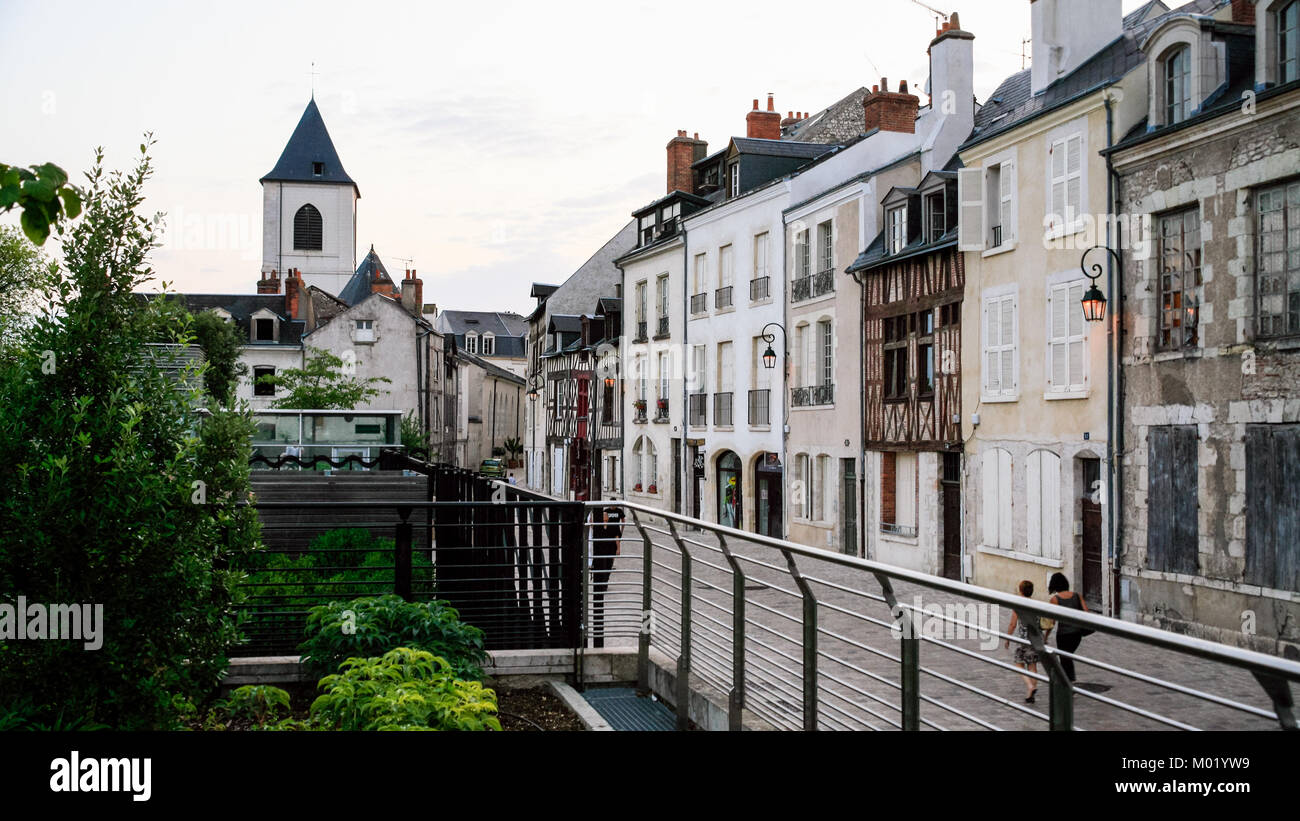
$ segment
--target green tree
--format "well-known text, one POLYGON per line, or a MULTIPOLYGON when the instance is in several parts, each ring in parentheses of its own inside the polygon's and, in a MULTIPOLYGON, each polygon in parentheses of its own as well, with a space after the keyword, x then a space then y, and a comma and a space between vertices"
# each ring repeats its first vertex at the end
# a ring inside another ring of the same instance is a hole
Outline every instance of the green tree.
POLYGON ((391 381, 385 377, 356 378, 352 373, 355 369, 354 365, 322 349, 309 348, 307 361, 302 369, 287 369, 259 378, 258 383, 273 386, 277 391, 284 390, 288 393, 274 402, 271 407, 297 409, 332 409, 349 410, 387 391, 373 386, 391 381))
POLYGON ((197 702, 214 688, 226 665, 225 650, 238 636, 234 607, 238 575, 224 568, 256 545, 256 513, 237 504, 248 492, 249 421, 246 414, 219 409, 204 419, 198 382, 147 364, 161 355, 150 343, 191 344, 191 319, 175 299, 139 300, 132 292, 152 277, 147 258, 156 241, 159 218, 143 215, 143 187, 153 172, 147 142, 130 172, 105 172, 101 150, 87 176, 85 214, 62 235, 62 260, 51 288, 52 310, 21 331, 15 356, 0 363, 0 448, 7 461, 0 482, 0 592, 32 602, 102 605, 101 648, 92 651, 75 641, 6 641, 0 645, 0 698, 25 705, 29 724, 48 723, 63 715, 120 729, 175 727, 178 704, 197 702))
POLYGON ((35 314, 49 305, 42 305, 42 300, 48 300, 54 274, 53 263, 38 249, 25 239, 22 233, 12 226, 0 226, 0 350, 14 343, 21 327, 31 322, 35 314))
POLYGON ((247 366, 239 360, 243 339, 236 326, 210 311, 205 311, 195 317, 193 326, 196 342, 203 351, 208 366, 204 374, 204 382, 207 393, 222 405, 229 405, 233 400, 240 377, 247 373, 247 366))
POLYGON ((24 168, 0 163, 0 215, 16 207, 22 208, 21 223, 23 231, 34 244, 43 245, 50 233, 52 227, 61 232, 63 220, 77 219, 82 207, 82 193, 78 188, 69 184, 67 174, 59 166, 49 163, 24 168))

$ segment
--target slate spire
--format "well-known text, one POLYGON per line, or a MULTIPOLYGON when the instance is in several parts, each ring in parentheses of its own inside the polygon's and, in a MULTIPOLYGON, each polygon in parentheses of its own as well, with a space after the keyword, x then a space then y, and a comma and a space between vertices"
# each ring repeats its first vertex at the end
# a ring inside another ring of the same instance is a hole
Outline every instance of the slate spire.
POLYGON ((359 189, 344 169, 321 116, 313 95, 274 168, 259 181, 263 183, 271 181, 347 184, 353 185, 359 198, 359 189))

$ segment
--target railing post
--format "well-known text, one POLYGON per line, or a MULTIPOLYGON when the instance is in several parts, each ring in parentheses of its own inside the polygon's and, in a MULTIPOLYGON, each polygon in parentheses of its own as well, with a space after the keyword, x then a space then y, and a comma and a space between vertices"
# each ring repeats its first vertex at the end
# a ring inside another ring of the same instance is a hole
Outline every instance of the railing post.
POLYGON ((395 529, 395 561, 394 592, 408 602, 412 599, 412 526, 408 519, 412 510, 408 507, 398 507, 397 510, 400 520, 395 529))
POLYGON ((893 590, 891 580, 886 576, 876 572, 875 576, 882 589, 882 593, 897 623, 900 634, 901 729, 905 731, 918 731, 920 727, 920 642, 911 613, 900 606, 893 590))
POLYGON ((575 652, 575 666, 574 673, 576 686, 579 691, 584 690, 584 662, 586 646, 590 632, 590 612, 593 605, 591 598, 591 577, 588 554, 591 545, 590 536, 591 519, 595 511, 582 508, 582 518, 581 541, 582 547, 580 564, 582 577, 581 584, 582 588, 579 627, 579 639, 575 652))
POLYGON ((1049 677, 1049 729, 1053 731, 1069 731, 1073 729, 1073 686, 1065 672, 1058 655, 1047 648, 1040 624, 1040 617, 1035 614, 1016 610, 1017 620, 1024 625, 1031 645, 1040 658, 1049 677))
POLYGON ((636 509, 631 509, 633 522, 641 534, 643 544, 641 621, 638 636, 637 688, 638 694, 644 696, 650 692, 649 671, 649 650, 651 645, 653 620, 651 583, 653 567, 652 560, 652 543, 648 533, 640 521, 636 509))
POLYGON ((561 526, 560 541, 561 551, 567 551, 568 561, 564 564, 565 572, 564 588, 567 592, 562 609, 564 622, 568 627, 568 642, 571 647, 578 647, 581 638, 580 631, 581 589, 586 570, 585 553, 583 539, 583 504, 576 502, 563 504, 560 508, 562 522, 561 526))
POLYGON ((721 550, 732 570, 733 578, 733 602, 732 671, 733 681, 728 700, 728 722, 730 731, 739 731, 743 729, 743 712, 745 705, 745 665, 746 643, 745 635, 746 615, 745 577, 741 567, 729 548, 723 535, 719 532, 718 537, 721 550))
POLYGON ((680 731, 688 730, 690 723, 689 711, 690 693, 689 679, 691 670, 692 590, 692 561, 688 550, 677 532, 676 526, 672 519, 667 520, 671 534, 681 553, 681 573, 682 589, 680 639, 680 653, 677 666, 676 698, 677 702, 677 718, 676 729, 680 731))
POLYGON ((815 732, 818 728, 818 709, 819 705, 818 686, 818 625, 817 602, 810 585, 799 571, 793 556, 788 550, 782 550, 792 577, 801 592, 803 608, 802 616, 803 638, 803 668, 802 673, 803 695, 803 730, 815 732))

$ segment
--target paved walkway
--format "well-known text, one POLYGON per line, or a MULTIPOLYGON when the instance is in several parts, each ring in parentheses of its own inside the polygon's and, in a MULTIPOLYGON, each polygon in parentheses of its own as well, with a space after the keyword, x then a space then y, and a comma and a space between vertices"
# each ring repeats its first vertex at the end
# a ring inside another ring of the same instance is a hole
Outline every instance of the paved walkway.
MULTIPOLYGON (((799 569, 809 580, 818 601, 820 727, 824 729, 891 729, 899 724, 899 643, 891 633, 892 618, 875 578, 845 567, 799 558, 799 569)), ((1047 729, 1048 684, 1042 680, 1035 704, 1024 703, 1026 686, 1013 664, 1013 650, 973 630, 964 638, 944 638, 947 647, 927 640, 921 643, 923 727, 934 729, 1047 729)), ((802 600, 780 554, 762 546, 729 545, 738 557, 746 578, 746 706, 774 725, 798 730, 802 714, 802 600)), ((1075 696, 1075 726, 1089 730, 1172 729, 1171 725, 1109 703, 1113 700, 1201 729, 1275 729, 1278 723, 1176 692, 1157 684, 1078 661, 1079 692, 1075 696)), ((732 575, 713 533, 691 532, 693 609, 693 672, 709 687, 724 694, 731 688, 732 575)), ((1077 654, 1105 664, 1271 711, 1270 702, 1248 672, 1099 633, 1085 638, 1077 654)), ((634 646, 641 619, 641 543, 631 526, 610 580, 606 609, 608 646, 634 646)), ((673 658, 680 654, 681 562, 670 536, 654 533, 653 645, 673 658)), ((895 592, 902 604, 918 601, 927 611, 967 602, 917 586, 897 584, 895 592)), ((963 613, 1004 632, 1011 613, 990 610, 963 613)), ((942 629, 944 621, 930 618, 930 629, 942 629)))

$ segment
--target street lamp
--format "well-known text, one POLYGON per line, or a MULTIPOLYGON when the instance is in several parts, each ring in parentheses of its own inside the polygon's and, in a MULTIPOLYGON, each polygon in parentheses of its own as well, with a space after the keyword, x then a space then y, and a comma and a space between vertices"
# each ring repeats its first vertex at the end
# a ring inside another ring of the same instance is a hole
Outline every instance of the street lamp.
POLYGON ((1118 254, 1106 246, 1097 245, 1084 251, 1080 263, 1081 270, 1091 283, 1089 287, 1082 297, 1081 304, 1085 320, 1092 322, 1099 322, 1104 321, 1107 301, 1104 294, 1097 286, 1096 281, 1102 274, 1102 266, 1096 262, 1091 266, 1094 273, 1090 273, 1085 265, 1085 261, 1089 252, 1098 249, 1104 250, 1115 258, 1116 264, 1121 263, 1118 254))
POLYGON ((760 335, 761 338, 768 343, 768 347, 762 355, 763 364, 766 369, 774 369, 776 363, 777 355, 772 346, 775 338, 774 333, 769 333, 768 328, 773 327, 780 328, 782 332, 784 341, 786 332, 783 326, 779 323, 772 322, 765 325, 760 335))

